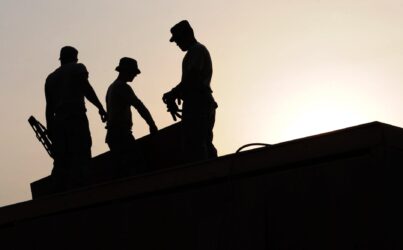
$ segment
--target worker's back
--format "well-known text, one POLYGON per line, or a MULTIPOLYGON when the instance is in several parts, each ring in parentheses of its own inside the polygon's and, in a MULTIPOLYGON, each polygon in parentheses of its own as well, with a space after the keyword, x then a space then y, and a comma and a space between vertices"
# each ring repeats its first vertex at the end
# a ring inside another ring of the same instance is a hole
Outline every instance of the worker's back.
POLYGON ((45 91, 51 104, 54 108, 56 116, 60 115, 81 114, 85 113, 86 111, 84 99, 84 86, 88 78, 88 73, 85 66, 83 64, 69 63, 61 66, 48 76, 45 86, 45 91))

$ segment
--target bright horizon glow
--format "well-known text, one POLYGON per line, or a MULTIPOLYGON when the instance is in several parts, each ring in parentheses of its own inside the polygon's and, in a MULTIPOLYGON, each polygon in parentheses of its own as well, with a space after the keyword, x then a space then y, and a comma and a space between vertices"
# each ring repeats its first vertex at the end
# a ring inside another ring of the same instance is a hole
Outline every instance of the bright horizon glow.
MULTIPOLYGON (((397 0, 318 1, 314 0, 259 0, 245 1, 227 0, 217 1, 207 0, 200 2, 179 0, 165 1, 115 0, 74 0, 67 2, 44 0, 2 0, 0 4, 0 54, 1 112, 3 121, 0 125, 0 206, 30 199, 29 183, 48 175, 52 168, 52 162, 35 138, 27 122, 28 116, 33 115, 44 123, 45 119, 44 81, 47 75, 59 66, 58 53, 63 45, 74 45, 79 51, 79 61, 85 64, 90 73, 90 81, 103 104, 108 85, 116 78, 115 67, 121 57, 128 56, 136 59, 142 72, 131 85, 139 97, 150 110, 159 129, 174 123, 161 100, 162 94, 176 85, 180 79, 182 58, 185 54, 169 41, 171 26, 183 19, 188 19, 194 28, 197 39, 208 48, 212 57, 214 72, 212 82, 213 93, 218 103, 214 141, 220 155, 233 153, 244 144, 258 142, 273 144, 369 122, 378 121, 402 127, 403 87, 403 3, 397 0)), ((107 146, 104 142, 105 130, 94 107, 87 103, 88 115, 93 141, 92 152, 94 156, 107 151, 107 146)), ((148 134, 148 126, 133 109, 133 129, 136 139, 148 134)))

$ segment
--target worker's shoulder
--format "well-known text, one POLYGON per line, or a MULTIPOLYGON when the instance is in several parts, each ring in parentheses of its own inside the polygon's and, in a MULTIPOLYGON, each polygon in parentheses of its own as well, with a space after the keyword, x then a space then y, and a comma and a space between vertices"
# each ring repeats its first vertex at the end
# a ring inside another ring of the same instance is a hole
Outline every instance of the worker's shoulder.
POLYGON ((207 52, 208 54, 208 50, 207 47, 199 42, 198 42, 193 46, 192 50, 194 51, 201 52, 207 52))
POLYGON ((130 85, 126 84, 128 83, 121 82, 117 80, 118 81, 114 81, 108 88, 108 92, 110 92, 110 94, 117 95, 122 95, 129 94, 134 91, 133 90, 130 85))
POLYGON ((190 58, 207 57, 210 55, 208 50, 205 45, 202 44, 198 42, 190 48, 187 54, 187 57, 190 58))
POLYGON ((54 80, 59 76, 61 71, 61 67, 59 67, 56 69, 51 73, 47 76, 46 80, 46 84, 48 84, 54 80))
POLYGON ((85 65, 82 63, 77 63, 73 64, 74 66, 74 68, 84 70, 86 71, 87 70, 85 65))
POLYGON ((48 85, 63 79, 66 78, 79 76, 80 77, 88 77, 88 72, 84 64, 78 63, 72 63, 70 64, 66 64, 61 66, 48 75, 46 79, 45 85, 48 85))
POLYGON ((70 63, 62 65, 49 75, 48 78, 56 77, 70 74, 83 73, 88 73, 87 69, 85 65, 81 63, 70 63))
POLYGON ((81 63, 72 63, 70 64, 66 64, 65 67, 61 67, 65 69, 65 71, 73 74, 86 73, 88 73, 87 69, 85 65, 81 63))
POLYGON ((134 91, 131 86, 127 83, 123 83, 122 85, 121 83, 121 87, 120 91, 124 93, 124 95, 126 95, 130 97, 134 95, 135 95, 134 92, 134 91))

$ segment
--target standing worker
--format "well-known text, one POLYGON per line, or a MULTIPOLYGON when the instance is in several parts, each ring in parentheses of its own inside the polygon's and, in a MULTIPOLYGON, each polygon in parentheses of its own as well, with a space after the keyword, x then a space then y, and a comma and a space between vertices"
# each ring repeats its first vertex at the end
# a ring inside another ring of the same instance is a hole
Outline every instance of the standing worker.
POLYGON ((145 163, 141 155, 140 149, 134 149, 134 143, 135 139, 132 133, 132 119, 131 106, 133 106, 139 113, 149 126, 150 133, 156 133, 158 129, 149 111, 139 98, 135 94, 133 90, 128 84, 128 82, 132 82, 137 75, 141 73, 138 68, 137 61, 131 58, 125 57, 120 59, 119 65, 114 69, 119 72, 116 80, 109 86, 106 97, 106 102, 108 114, 106 141, 114 157, 118 158, 119 164, 121 169, 117 170, 124 174, 132 173, 136 171, 138 172, 145 169, 141 169, 145 163), (130 168, 130 159, 128 158, 134 158, 136 167, 138 169, 130 168))
POLYGON ((169 42, 175 42, 182 51, 187 51, 182 63, 182 75, 181 82, 170 91, 163 95, 163 101, 167 104, 168 110, 176 121, 176 116, 180 117, 176 101, 180 104, 183 100, 182 119, 182 124, 183 154, 185 162, 204 160, 217 157, 217 151, 213 144, 213 129, 215 121, 215 112, 217 105, 212 95, 210 84, 212 76, 212 62, 209 52, 206 47, 197 41, 192 28, 187 20, 183 20, 172 27, 171 30, 172 36, 169 42))
POLYGON ((79 185, 83 185, 84 177, 88 170, 89 162, 91 158, 91 147, 92 143, 86 111, 84 97, 97 107, 102 121, 105 122, 107 115, 103 107, 88 80, 88 72, 85 66, 77 61, 78 52, 74 47, 66 46, 60 50, 60 59, 61 66, 47 77, 45 85, 46 109, 46 119, 48 131, 53 144, 54 158, 54 166, 52 171, 52 175, 56 189, 60 191, 79 185))

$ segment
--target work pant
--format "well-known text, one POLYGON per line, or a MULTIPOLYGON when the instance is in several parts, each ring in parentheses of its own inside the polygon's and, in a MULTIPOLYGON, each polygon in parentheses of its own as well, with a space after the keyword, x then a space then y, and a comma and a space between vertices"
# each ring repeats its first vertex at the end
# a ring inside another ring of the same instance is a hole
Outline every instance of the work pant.
POLYGON ((133 135, 131 130, 123 129, 108 129, 106 138, 106 142, 108 145, 115 163, 116 163, 116 172, 118 176, 124 176, 131 175, 136 173, 143 172, 145 167, 145 161, 140 149, 136 147, 135 143, 135 139, 133 135))
POLYGON ((215 113, 216 106, 212 106, 214 107, 204 112, 192 112, 192 110, 188 110, 184 109, 182 120, 182 149, 185 162, 189 162, 200 161, 215 158, 217 157, 217 151, 213 144, 213 129, 215 122, 215 113))
POLYGON ((85 114, 81 115, 64 116, 61 120, 56 116, 53 133, 52 144, 54 155, 54 166, 52 171, 52 175, 54 182, 55 189, 58 191, 63 191, 78 186, 83 185, 88 177, 89 165, 91 157, 91 148, 92 142, 89 127, 88 120, 85 114))

